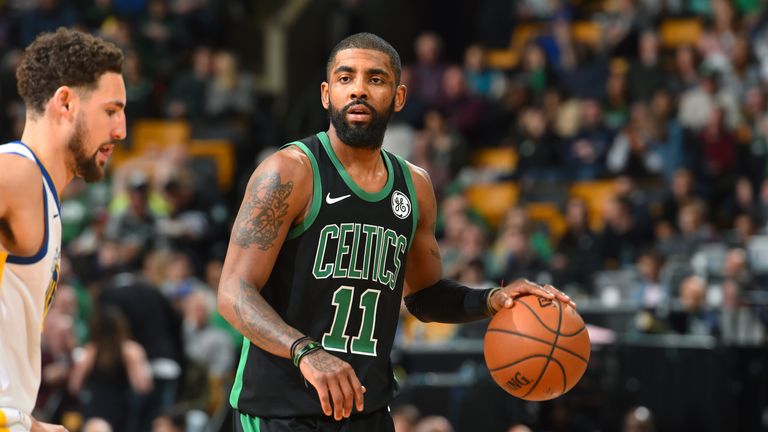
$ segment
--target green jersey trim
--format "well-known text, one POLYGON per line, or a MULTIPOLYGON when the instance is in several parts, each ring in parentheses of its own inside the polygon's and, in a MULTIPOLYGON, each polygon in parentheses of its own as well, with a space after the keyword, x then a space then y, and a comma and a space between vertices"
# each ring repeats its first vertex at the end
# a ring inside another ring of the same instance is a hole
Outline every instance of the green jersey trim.
POLYGON ((260 417, 252 417, 247 415, 243 413, 240 413, 240 421, 244 432, 260 432, 260 417))
POLYGON ((411 173, 405 160, 400 156, 393 154, 402 168, 403 173, 412 204, 412 214, 413 222, 411 237, 409 238, 408 249, 410 248, 415 236, 415 233, 417 228, 419 215, 418 199, 413 182, 411 173))
POLYGON ((325 132, 320 132, 317 135, 333 164, 347 186, 360 198, 369 202, 377 202, 388 196, 392 189, 394 182, 394 177, 391 162, 388 157, 386 157, 382 150, 381 154, 385 162, 388 174, 387 182, 380 191, 373 193, 366 192, 356 184, 339 160, 333 149, 329 138, 325 132))
POLYGON ((243 374, 247 362, 250 344, 250 341, 244 337, 242 350, 239 363, 229 400, 230 404, 233 408, 238 409, 238 404, 243 385, 243 374))
POLYGON ((317 160, 311 150, 303 143, 299 141, 295 141, 281 147, 281 149, 289 146, 294 145, 307 155, 311 163, 313 174, 313 192, 311 206, 307 215, 302 222, 296 225, 290 229, 287 235, 287 239, 294 239, 306 231, 312 225, 318 214, 322 203, 322 187, 317 160))

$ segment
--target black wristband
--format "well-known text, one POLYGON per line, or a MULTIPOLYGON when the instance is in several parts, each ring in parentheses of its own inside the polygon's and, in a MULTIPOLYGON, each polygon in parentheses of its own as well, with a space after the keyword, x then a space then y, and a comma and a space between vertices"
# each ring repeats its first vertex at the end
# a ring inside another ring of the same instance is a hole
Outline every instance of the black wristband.
POLYGON ((312 352, 319 350, 323 348, 321 344, 315 341, 311 341, 300 349, 293 358, 293 362, 296 367, 299 367, 300 362, 303 357, 312 352))
POLYGON ((295 355, 295 352, 297 347, 302 341, 311 340, 312 338, 308 336, 302 336, 294 341, 291 346, 290 349, 289 354, 290 352, 290 358, 293 359, 295 355))
POLYGON ((462 285, 454 281, 446 279, 442 279, 436 283, 404 298, 405 304, 409 311, 418 319, 425 322, 462 323, 482 319, 489 316, 489 297, 494 289, 473 289, 462 285))

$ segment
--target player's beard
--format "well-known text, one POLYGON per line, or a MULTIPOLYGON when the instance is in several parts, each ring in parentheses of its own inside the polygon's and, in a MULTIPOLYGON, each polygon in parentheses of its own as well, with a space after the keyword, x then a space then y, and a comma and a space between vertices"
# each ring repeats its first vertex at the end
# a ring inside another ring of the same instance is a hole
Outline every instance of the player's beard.
POLYGON ((74 132, 68 143, 68 149, 73 159, 74 169, 75 174, 83 179, 87 182, 93 182, 101 180, 104 175, 104 170, 99 165, 96 159, 99 151, 99 148, 89 157, 86 151, 85 142, 87 132, 87 128, 82 114, 80 114, 77 119, 74 132))
POLYGON ((340 110, 335 110, 333 104, 329 102, 329 116, 337 135, 343 143, 356 148, 377 149, 381 147, 386 129, 390 119, 393 114, 395 101, 394 96, 392 102, 386 112, 380 113, 366 101, 362 99, 358 99, 351 102, 340 110), (355 124, 350 124, 346 119, 347 112, 355 105, 363 105, 369 109, 371 118, 367 125, 355 124))

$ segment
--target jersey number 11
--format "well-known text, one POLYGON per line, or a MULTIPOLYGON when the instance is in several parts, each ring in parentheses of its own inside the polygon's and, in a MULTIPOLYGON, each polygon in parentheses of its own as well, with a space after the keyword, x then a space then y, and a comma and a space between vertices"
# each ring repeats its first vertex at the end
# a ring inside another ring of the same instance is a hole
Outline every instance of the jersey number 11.
POLYGON ((379 290, 369 289, 365 290, 360 297, 359 307, 363 310, 363 319, 357 336, 352 337, 349 344, 350 337, 346 334, 354 293, 354 287, 348 286, 341 286, 334 292, 332 304, 335 308, 334 319, 330 331, 323 335, 322 344, 325 349, 331 351, 347 352, 348 344, 350 353, 372 356, 376 356, 377 339, 373 338, 378 300, 380 294, 379 290))

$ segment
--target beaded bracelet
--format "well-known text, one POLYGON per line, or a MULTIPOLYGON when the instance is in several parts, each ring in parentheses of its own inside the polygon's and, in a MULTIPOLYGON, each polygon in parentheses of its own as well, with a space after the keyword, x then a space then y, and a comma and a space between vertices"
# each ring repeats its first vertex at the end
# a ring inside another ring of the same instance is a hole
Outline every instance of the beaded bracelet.
POLYGON ((298 344, 306 340, 311 340, 312 338, 308 336, 302 336, 294 341, 291 346, 290 349, 290 358, 293 359, 295 355, 296 349, 298 345, 298 344))
POLYGON ((298 367, 301 359, 308 354, 323 348, 321 344, 315 341, 312 341, 305 345, 297 352, 293 358, 294 366, 298 367))

